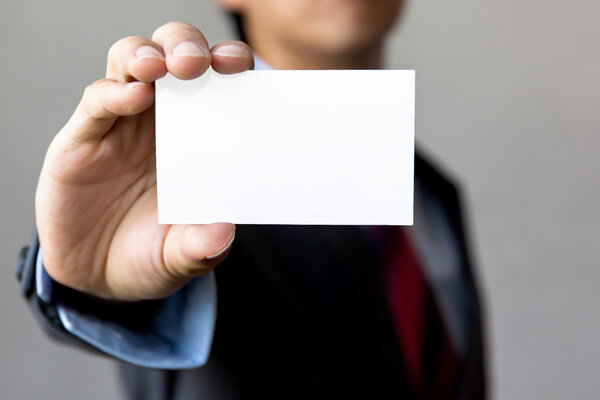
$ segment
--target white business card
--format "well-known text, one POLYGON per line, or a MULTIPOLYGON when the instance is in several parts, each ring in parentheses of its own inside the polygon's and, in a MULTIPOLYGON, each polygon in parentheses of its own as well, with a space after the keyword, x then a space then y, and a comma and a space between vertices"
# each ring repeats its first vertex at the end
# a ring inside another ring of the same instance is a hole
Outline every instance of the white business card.
POLYGON ((394 225, 411 225, 413 220, 415 80, 415 71, 388 70, 298 71, 250 71, 233 75, 221 75, 211 70, 195 80, 183 81, 168 75, 156 82, 156 145, 159 224, 201 224, 219 222, 242 224, 394 225))

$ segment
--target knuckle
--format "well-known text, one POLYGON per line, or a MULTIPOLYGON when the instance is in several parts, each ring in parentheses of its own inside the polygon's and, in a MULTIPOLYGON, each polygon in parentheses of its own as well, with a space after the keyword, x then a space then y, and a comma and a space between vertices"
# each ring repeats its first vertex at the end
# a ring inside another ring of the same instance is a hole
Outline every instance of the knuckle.
POLYGON ((105 118, 104 113, 104 93, 109 87, 110 80, 106 79, 100 79, 91 83, 85 87, 81 101, 80 101, 78 109, 88 118, 95 119, 105 118))
POLYGON ((108 52, 109 56, 118 54, 120 50, 124 47, 136 44, 140 44, 148 40, 141 36, 129 36, 121 39, 116 42, 110 47, 108 52))
POLYGON ((196 27, 188 23, 175 21, 172 21, 164 24, 155 30, 152 36, 153 40, 178 32, 192 33, 198 35, 202 35, 202 32, 196 27))
POLYGON ((177 23, 174 22, 168 22, 160 26, 153 32, 152 37, 154 39, 159 37, 162 36, 165 31, 168 31, 173 29, 173 25, 177 23))
POLYGON ((83 99, 86 99, 91 97, 95 91, 97 86, 97 82, 99 81, 97 81, 87 85, 84 89, 83 94, 83 99))
POLYGON ((108 51, 108 55, 110 59, 111 57, 118 53, 118 51, 121 47, 123 44, 123 42, 128 38, 123 38, 119 40, 112 44, 108 51))
POLYGON ((99 79, 87 85, 84 89, 83 94, 84 98, 88 98, 92 96, 96 96, 99 88, 102 85, 108 80, 104 79, 99 79))

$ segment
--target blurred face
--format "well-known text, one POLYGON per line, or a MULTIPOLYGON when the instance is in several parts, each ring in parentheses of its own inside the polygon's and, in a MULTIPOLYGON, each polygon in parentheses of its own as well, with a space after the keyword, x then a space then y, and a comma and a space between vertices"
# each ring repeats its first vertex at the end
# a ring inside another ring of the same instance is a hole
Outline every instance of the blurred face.
POLYGON ((225 6, 243 15, 252 41, 269 40, 277 40, 282 44, 302 51, 325 52, 332 54, 350 52, 354 50, 361 51, 368 47, 380 43, 393 25, 402 9, 403 0, 220 0, 225 6))

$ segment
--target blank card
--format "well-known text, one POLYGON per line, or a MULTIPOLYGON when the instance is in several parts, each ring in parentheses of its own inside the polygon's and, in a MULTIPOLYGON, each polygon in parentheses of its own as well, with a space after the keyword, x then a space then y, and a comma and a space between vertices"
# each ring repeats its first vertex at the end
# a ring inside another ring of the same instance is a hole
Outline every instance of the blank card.
POLYGON ((415 79, 414 71, 385 70, 349 71, 250 71, 233 75, 221 75, 211 70, 195 80, 183 81, 168 75, 156 82, 156 139, 158 210, 160 224, 201 224, 219 222, 242 224, 394 225, 411 225, 413 220, 415 79))

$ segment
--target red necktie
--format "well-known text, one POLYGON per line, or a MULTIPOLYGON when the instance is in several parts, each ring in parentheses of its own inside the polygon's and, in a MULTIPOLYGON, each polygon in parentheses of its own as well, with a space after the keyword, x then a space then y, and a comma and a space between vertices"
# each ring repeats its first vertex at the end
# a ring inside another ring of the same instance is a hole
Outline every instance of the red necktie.
POLYGON ((447 399, 457 397, 460 362, 453 348, 423 272, 406 232, 401 228, 388 228, 389 236, 386 240, 388 247, 386 254, 383 273, 385 287, 395 329, 403 352, 406 368, 411 382, 419 398, 447 399))

